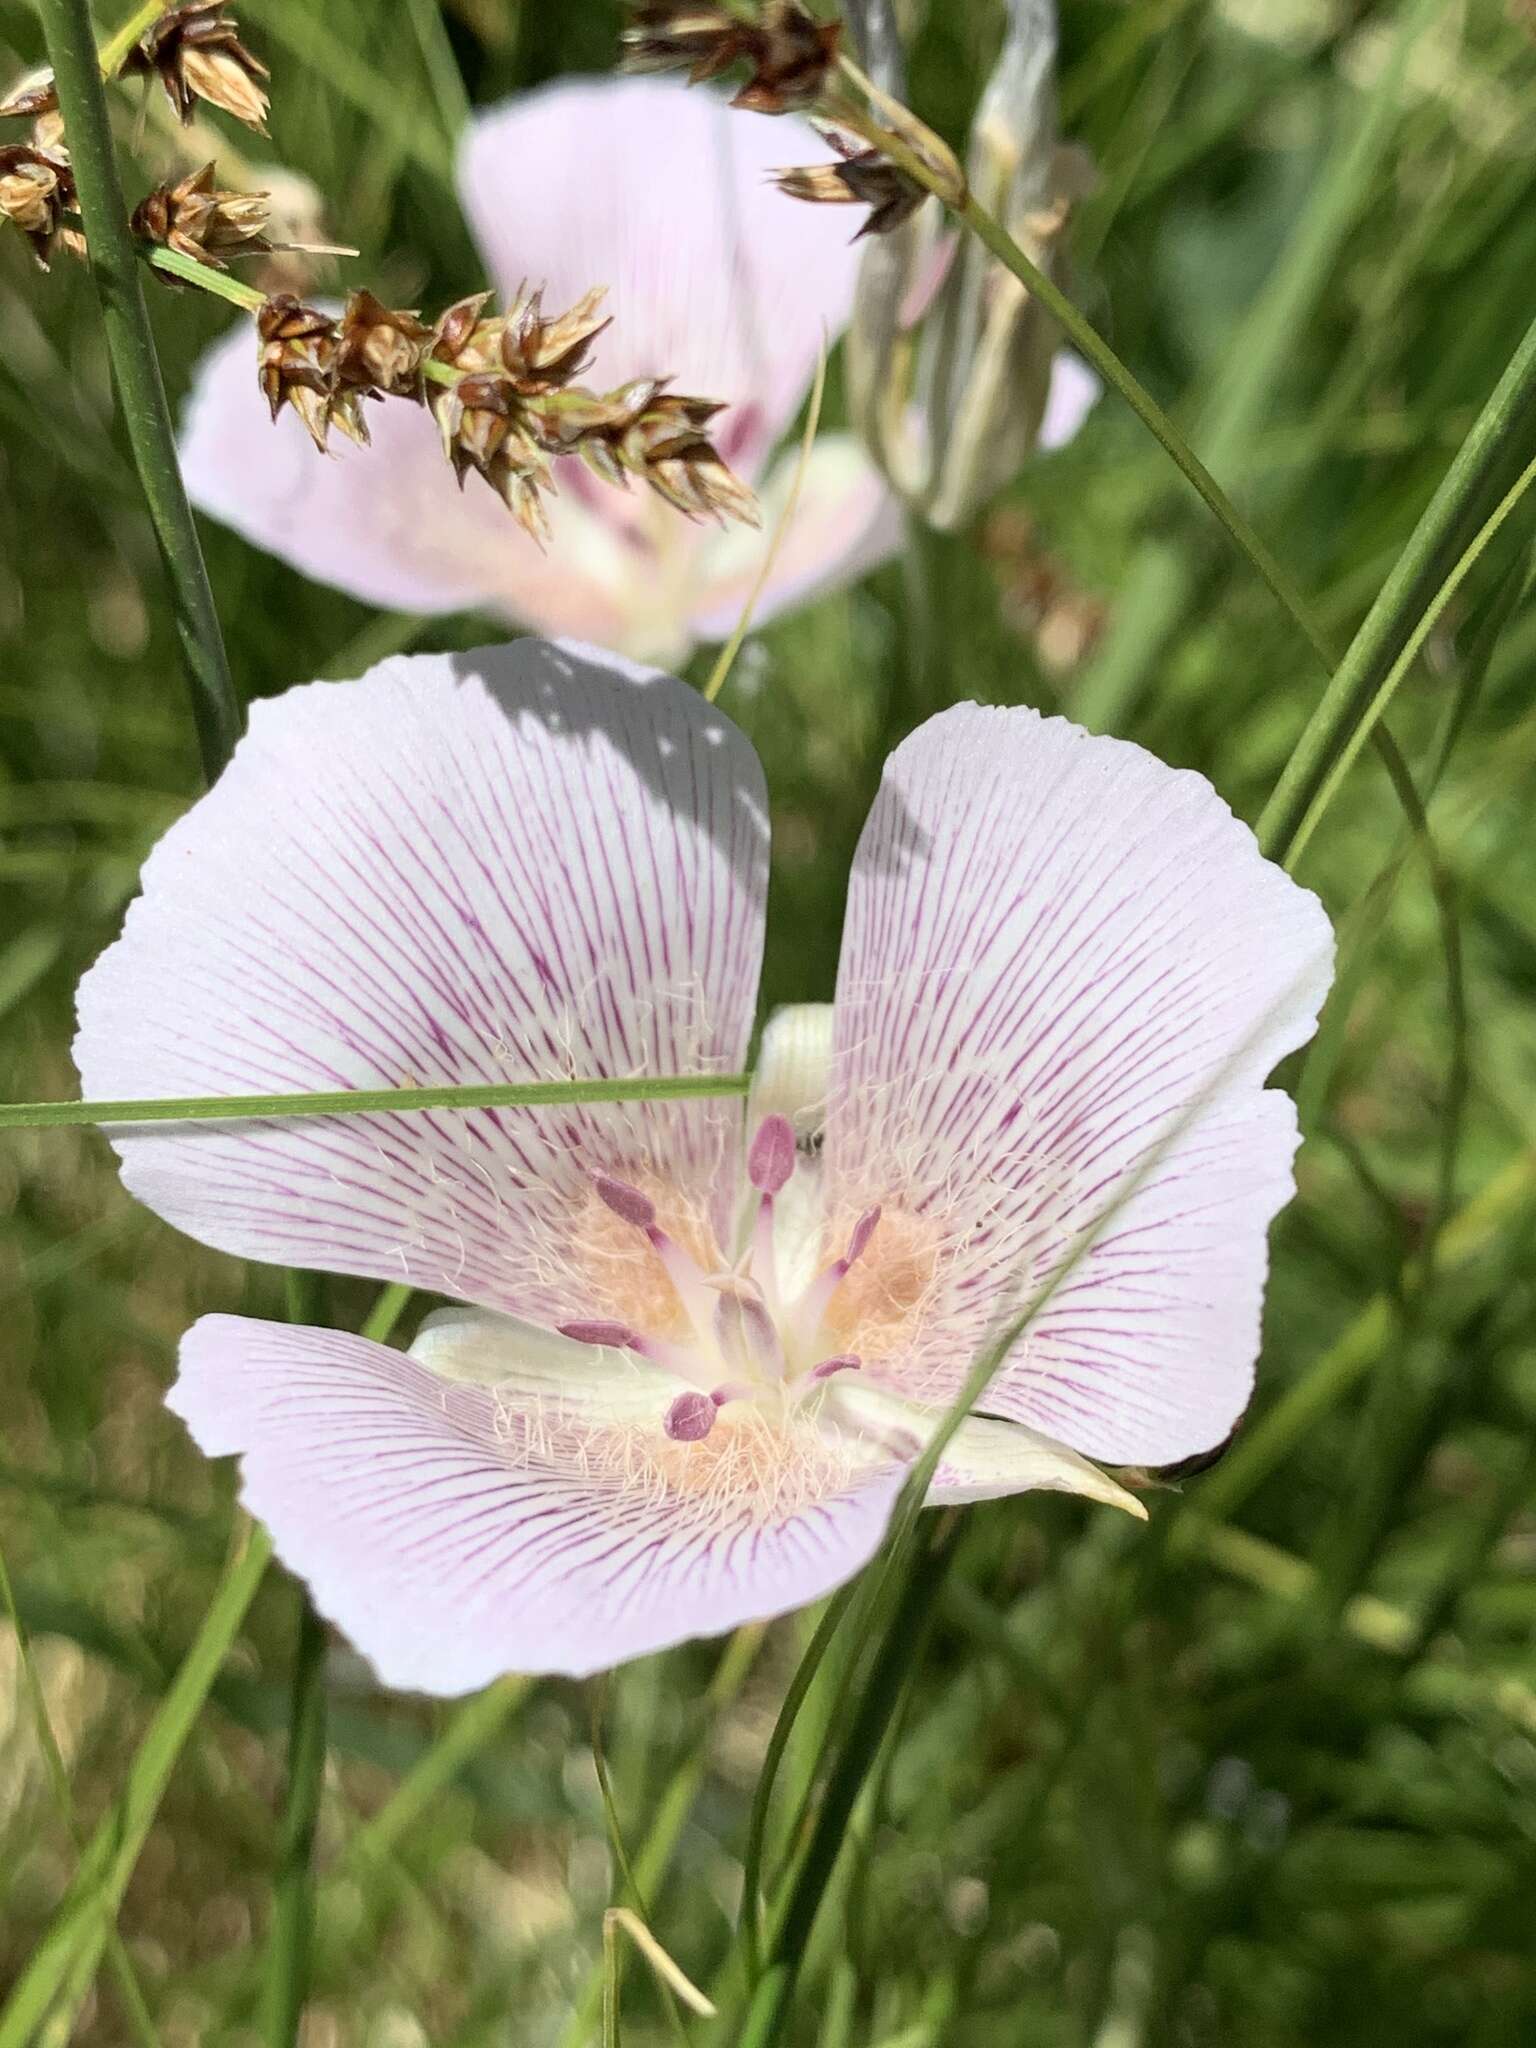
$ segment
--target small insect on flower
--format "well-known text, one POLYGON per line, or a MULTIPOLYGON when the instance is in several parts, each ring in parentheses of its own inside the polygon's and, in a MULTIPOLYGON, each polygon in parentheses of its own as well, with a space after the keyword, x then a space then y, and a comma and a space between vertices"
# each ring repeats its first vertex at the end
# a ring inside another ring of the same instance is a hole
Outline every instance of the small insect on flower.
POLYGON ((151 74, 157 76, 176 115, 185 124, 191 121, 196 101, 200 99, 228 113, 257 132, 264 134, 269 101, 263 82, 271 76, 269 70, 242 44, 238 27, 226 10, 226 0, 180 0, 160 15, 133 48, 122 67, 124 75, 151 74))
MULTIPOLYGON (((1291 1194, 1296 1112, 1264 1077, 1310 1033, 1330 975, 1331 933, 1317 900, 1269 862, 1204 779, 1035 711, 959 705, 922 727, 891 756, 853 863, 834 1005, 769 1020, 749 1113, 735 1096, 116 1126, 127 1188, 191 1236, 236 1256, 398 1282, 444 1296, 405 1354, 344 1332, 212 1314, 187 1332, 170 1401, 206 1454, 240 1456, 244 1498, 285 1560, 388 1684, 450 1695, 508 1671, 581 1673, 804 1604, 850 1578, 877 1550, 902 1482, 989 1346, 1023 1324, 937 1463, 927 1498, 951 1505, 1049 1487, 1145 1513, 1101 1464, 1160 1467, 1219 1445, 1248 1401, 1258 1345, 1268 1222, 1291 1194)), ((523 640, 473 653, 395 658, 357 682, 311 685, 260 703, 225 775, 152 852, 122 934, 81 984, 76 1057, 87 1097, 123 1099, 739 1073, 753 1033, 768 877, 768 809, 762 772, 745 736, 678 680, 571 644, 523 640)))
POLYGON ((266 193, 243 194, 215 188, 215 164, 211 161, 195 173, 157 188, 136 206, 131 223, 133 234, 147 243, 165 247, 219 270, 228 268, 226 258, 270 252, 272 246, 265 234, 269 215, 266 193))
POLYGON ((28 239, 40 268, 48 270, 56 240, 69 232, 61 227, 62 214, 75 206, 73 176, 66 156, 26 143, 0 144, 0 216, 12 222, 28 239))

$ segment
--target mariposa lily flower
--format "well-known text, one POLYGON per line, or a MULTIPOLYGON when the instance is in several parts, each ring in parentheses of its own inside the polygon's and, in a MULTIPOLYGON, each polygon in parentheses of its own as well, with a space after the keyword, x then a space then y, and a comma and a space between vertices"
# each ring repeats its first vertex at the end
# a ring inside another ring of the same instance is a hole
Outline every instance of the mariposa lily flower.
MULTIPOLYGON (((1329 976, 1330 931, 1317 901, 1269 863, 1203 778, 1031 710, 959 706, 930 721, 892 755, 856 856, 825 1061, 800 1011, 770 1023, 750 1114, 737 1097, 126 1126, 112 1133, 129 1190, 192 1237, 243 1257, 403 1282, 460 1304, 429 1315, 406 1355, 346 1332, 208 1315, 187 1334, 171 1403, 207 1454, 241 1456, 245 1499, 319 1604, 391 1684, 451 1695, 511 1669, 578 1674, 814 1600, 861 1568, 878 1546, 900 1483, 980 1352, 1120 1193, 1131 1192, 1014 1347, 943 1455, 929 1497, 955 1503, 1053 1487, 1140 1509, 1093 1461, 1160 1465, 1219 1444, 1247 1402, 1258 1339, 1269 1219, 1290 1194, 1295 1113, 1263 1076, 1309 1033, 1329 976)), ((82 982, 76 1055, 87 1096, 114 1099, 739 1072, 753 1034, 769 852, 764 779, 744 735, 679 681, 576 646, 526 640, 469 655, 394 659, 355 683, 310 685, 258 705, 229 769, 152 852, 123 933, 82 982)))
MULTIPOLYGON (((270 420, 255 386, 249 328, 240 327, 204 357, 186 418, 182 454, 189 489, 201 507, 310 575, 372 603, 429 613, 482 608, 543 632, 571 634, 648 659, 679 661, 693 642, 727 638, 754 583, 797 464, 798 450, 769 460, 806 396, 821 345, 833 345, 849 318, 859 258, 840 215, 794 205, 769 180, 787 150, 818 162, 831 152, 804 123, 743 113, 675 79, 612 78, 560 84, 512 101, 473 120, 460 155, 459 188, 492 281, 506 298, 523 282, 546 285, 546 303, 562 308, 603 284, 611 324, 598 339, 586 381, 603 390, 656 375, 727 408, 712 428, 721 456, 764 500, 765 531, 694 525, 644 491, 616 492, 572 459, 560 463, 548 548, 534 546, 486 491, 457 489, 431 418, 405 403, 370 408, 371 448, 343 447, 321 462, 296 419, 270 420)), ((760 621, 867 570, 896 547, 901 527, 893 498, 851 434, 818 436, 793 520, 755 614, 760 621)), ((1070 439, 1098 388, 1081 365, 1065 357, 1041 445, 1070 439)))

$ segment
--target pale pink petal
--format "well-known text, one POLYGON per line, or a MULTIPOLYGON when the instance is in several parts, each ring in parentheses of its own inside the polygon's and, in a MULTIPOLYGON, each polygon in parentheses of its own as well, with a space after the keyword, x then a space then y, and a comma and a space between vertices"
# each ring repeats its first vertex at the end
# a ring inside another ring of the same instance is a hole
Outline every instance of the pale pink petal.
POLYGON ((843 208, 807 206, 785 197, 769 181, 773 168, 828 160, 832 152, 804 122, 732 111, 717 94, 670 78, 634 77, 562 81, 476 117, 461 148, 460 185, 465 210, 500 288, 543 283, 548 306, 559 311, 596 284, 606 285, 613 324, 597 344, 590 381, 610 386, 638 376, 671 376, 678 389, 723 401, 733 409, 720 420, 720 446, 731 464, 752 479, 805 396, 823 338, 834 343, 849 317, 860 258, 843 208))
MULTIPOLYGON (((902 542, 902 509, 854 436, 837 433, 820 436, 813 445, 796 508, 752 617, 758 625, 822 592, 853 582, 899 550, 902 542)), ((692 623, 697 638, 713 642, 730 637, 756 581, 800 465, 799 449, 788 450, 779 458, 762 492, 763 526, 759 532, 735 526, 711 537, 699 556, 698 573, 701 587, 692 623)))
POLYGON ((1038 445, 1043 452, 1058 449, 1074 439, 1102 392, 1102 386, 1096 375, 1075 355, 1064 349, 1058 351, 1053 360, 1045 408, 1038 436, 1038 445))
POLYGON ((733 1444, 728 1409, 705 1442, 672 1444, 655 1421, 604 1420, 591 1400, 568 1406, 545 1390, 452 1383, 401 1354, 344 1333, 210 1315, 186 1336, 171 1404, 208 1455, 240 1454, 245 1505, 270 1528, 277 1553, 389 1685, 445 1696, 474 1691, 508 1670, 582 1676, 682 1641, 773 1616, 818 1598, 857 1572, 878 1547, 902 1473, 897 1463, 868 1467, 812 1431, 785 1441, 777 1463, 733 1444))
POLYGON ((198 507, 316 580, 391 609, 429 613, 481 607, 551 634, 568 634, 633 653, 665 652, 664 642, 633 614, 642 555, 598 503, 587 505, 579 478, 567 477, 548 507, 554 533, 542 552, 481 480, 470 476, 461 490, 443 456, 436 427, 426 410, 396 399, 367 408, 372 444, 361 449, 334 435, 333 452, 321 456, 291 409, 273 422, 257 385, 253 333, 244 325, 211 347, 198 365, 179 448, 187 486, 198 507))
MULTIPOLYGON (((678 681, 572 646, 526 640, 466 655, 396 658, 355 683, 309 685, 257 706, 229 770, 152 852, 122 937, 84 979, 76 1055, 87 1097, 136 1098, 699 1073, 740 1069, 748 1046, 760 954, 767 839, 761 769, 740 733, 678 681)), ((594 1302, 631 1239, 592 1193, 595 1171, 643 1179, 686 1236, 725 1212, 740 1123, 737 1103, 721 1100, 124 1128, 113 1133, 130 1190, 190 1235, 244 1256, 410 1282, 544 1321, 617 1313, 594 1302)))
MULTIPOLYGON (((959 1505, 1040 1490, 1070 1492, 1146 1519, 1146 1511, 1137 1498, 1080 1455, 1020 1424, 971 1415, 962 1421, 945 1447, 925 1498, 928 1505, 959 1505)), ((840 1426, 875 1443, 897 1448, 904 1459, 914 1459, 931 1440, 944 1416, 941 1409, 923 1406, 868 1383, 862 1373, 842 1375, 829 1384, 828 1406, 840 1426)))
POLYGON ((1024 1336, 982 1404, 1082 1453, 1114 1462, 1172 1462, 1220 1443, 1246 1404, 1257 1350, 1269 1220, 1290 1194, 1296 1124, 1289 1101, 1260 1087, 1275 1062, 1309 1035, 1330 976, 1331 932, 1318 902, 1267 861, 1202 776, 1170 770, 1139 748, 1027 711, 963 706, 934 719, 894 754, 856 856, 838 985, 835 1060, 826 1151, 834 1235, 874 1202, 884 1207, 870 1250, 843 1285, 841 1344, 908 1396, 941 1402, 954 1394, 984 1339, 1032 1296, 1172 1132, 1182 1133, 1024 1336))

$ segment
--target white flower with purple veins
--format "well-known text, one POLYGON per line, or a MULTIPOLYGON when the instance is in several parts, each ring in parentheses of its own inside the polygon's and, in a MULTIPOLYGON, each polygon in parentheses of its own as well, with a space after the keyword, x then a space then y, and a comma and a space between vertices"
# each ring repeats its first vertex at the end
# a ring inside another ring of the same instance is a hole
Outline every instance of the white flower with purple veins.
MULTIPOLYGON (((750 1114, 732 1097, 120 1127, 113 1135, 131 1191, 206 1244, 250 1258, 411 1283, 465 1304, 430 1314, 407 1355, 343 1332, 208 1315, 187 1334, 171 1402, 207 1454, 242 1456, 245 1499, 318 1602, 391 1684, 451 1695, 511 1670, 581 1673, 817 1599, 871 1558, 903 1479, 981 1350, 1127 1189, 945 1449, 929 1498, 951 1504, 1052 1487, 1140 1510, 1091 1460, 1159 1465, 1218 1445, 1246 1405, 1258 1343, 1268 1222, 1291 1193, 1295 1111, 1263 1078, 1311 1029, 1330 974, 1331 934, 1318 902, 1268 862, 1204 779, 1032 711, 959 706, 928 723, 893 754, 856 854, 834 1007, 770 1023, 750 1114)), ((138 1098, 740 1072, 753 1032, 769 854, 764 779, 743 734, 680 682, 583 648, 527 640, 470 655, 397 658, 355 683, 309 685, 259 705, 227 772, 152 853, 123 934, 82 983, 77 1057, 87 1097, 138 1098)))
MULTIPOLYGON (((825 160, 832 153, 804 123, 743 113, 674 79, 608 79, 554 85, 479 116, 470 124, 458 167, 464 207, 501 294, 541 282, 555 311, 602 284, 612 324, 597 340, 586 382, 607 389, 639 377, 670 376, 676 388, 727 405, 711 431, 726 463, 762 494, 769 529, 787 499, 799 451, 769 460, 805 399, 821 346, 834 344, 848 320, 860 257, 839 209, 802 208, 773 187, 768 174, 787 160, 825 160)), ((693 642, 728 638, 760 570, 765 534, 691 523, 647 490, 616 491, 572 458, 558 464, 549 546, 541 553, 480 483, 457 488, 430 414, 400 401, 367 409, 373 445, 318 458, 297 415, 269 421, 246 323, 204 357, 185 421, 181 455, 189 489, 200 507, 310 575, 372 603, 432 614, 479 607, 545 633, 570 634, 649 660, 680 661, 693 642)), ((818 436, 797 507, 756 612, 760 622, 864 573, 900 544, 896 503, 851 434, 818 436)), ((1069 440, 1099 391, 1092 374, 1065 353, 1058 358, 1040 445, 1069 440)))

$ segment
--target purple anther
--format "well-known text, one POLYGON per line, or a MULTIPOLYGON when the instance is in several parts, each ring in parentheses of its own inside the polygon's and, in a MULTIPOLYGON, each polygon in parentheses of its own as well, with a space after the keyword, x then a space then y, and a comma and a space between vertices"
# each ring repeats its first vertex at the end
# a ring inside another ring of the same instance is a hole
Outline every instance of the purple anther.
POLYGON ((853 1229, 844 1258, 845 1266, 851 1266, 862 1256, 881 1218, 881 1209, 878 1205, 866 1211, 858 1220, 853 1229))
POLYGON ((766 1195, 776 1195, 791 1178, 795 1165, 796 1147, 793 1126, 784 1115, 774 1114, 763 1119, 753 1139, 748 1153, 747 1174, 751 1185, 766 1195))
POLYGON ((708 1436, 715 1422, 717 1408, 715 1400, 707 1393, 691 1390, 679 1395, 668 1409, 664 1422, 665 1433, 673 1440, 683 1442, 699 1441, 708 1436))
POLYGON ((655 1227, 657 1220, 655 1206, 642 1192, 629 1184, 599 1173, 595 1178, 595 1190, 600 1200, 621 1220, 638 1228, 649 1231, 655 1227))
POLYGON ((834 1356, 823 1360, 812 1369, 809 1377, 815 1381, 825 1380, 838 1372, 861 1369, 862 1361, 857 1355, 848 1354, 834 1356))
POLYGON ((622 1349, 642 1350, 644 1340, 631 1327, 616 1321, 591 1320, 570 1322, 557 1326, 560 1334, 578 1343, 622 1349))

